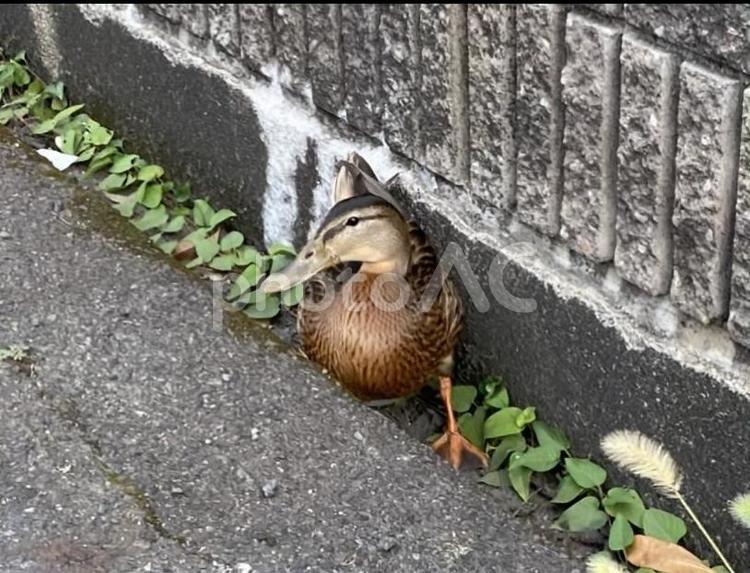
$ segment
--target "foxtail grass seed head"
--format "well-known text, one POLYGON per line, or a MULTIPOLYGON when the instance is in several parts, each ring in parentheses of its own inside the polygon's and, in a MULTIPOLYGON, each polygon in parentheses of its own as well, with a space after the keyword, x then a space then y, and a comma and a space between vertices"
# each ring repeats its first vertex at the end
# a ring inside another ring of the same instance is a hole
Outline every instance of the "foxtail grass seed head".
POLYGON ((746 493, 738 496, 731 501, 729 505, 731 513, 736 520, 746 527, 750 529, 750 493, 746 493))
POLYGON ((589 557, 586 562, 586 573, 628 573, 627 569, 613 558, 612 554, 607 551, 603 551, 589 557))
POLYGON ((650 480, 659 491, 668 497, 677 497, 682 483, 682 478, 680 470, 673 458, 661 444, 639 432, 634 431, 621 430, 612 433, 604 437, 601 443, 601 447, 607 457, 623 468, 640 477, 650 480))

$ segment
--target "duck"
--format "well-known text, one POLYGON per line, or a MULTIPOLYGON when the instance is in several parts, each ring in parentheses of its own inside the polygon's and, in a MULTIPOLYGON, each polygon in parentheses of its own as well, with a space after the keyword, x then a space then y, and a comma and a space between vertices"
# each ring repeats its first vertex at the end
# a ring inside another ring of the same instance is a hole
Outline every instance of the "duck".
POLYGON ((464 323, 463 305, 456 286, 440 267, 435 251, 420 226, 407 216, 390 191, 396 184, 397 176, 384 184, 379 181, 370 165, 355 151, 337 164, 332 189, 332 206, 311 238, 287 267, 268 276, 259 288, 266 294, 283 291, 304 283, 304 293, 297 312, 297 329, 303 352, 324 368, 347 390, 360 400, 373 401, 407 397, 418 391, 431 379, 437 378, 447 417, 445 432, 431 445, 455 470, 471 457, 486 467, 487 455, 460 434, 452 406, 452 375, 455 348, 464 323))

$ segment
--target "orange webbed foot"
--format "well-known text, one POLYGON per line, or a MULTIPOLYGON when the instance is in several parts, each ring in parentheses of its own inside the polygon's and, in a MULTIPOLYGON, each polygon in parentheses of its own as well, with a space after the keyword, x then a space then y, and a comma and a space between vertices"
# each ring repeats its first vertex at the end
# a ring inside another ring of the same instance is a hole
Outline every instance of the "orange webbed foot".
POLYGON ((462 465, 465 455, 473 457, 479 461, 484 467, 488 467, 488 455, 470 442, 459 433, 452 406, 451 393, 452 383, 450 378, 443 376, 440 380, 440 392, 446 408, 447 422, 447 428, 444 434, 432 444, 433 450, 444 458, 456 470, 462 465))

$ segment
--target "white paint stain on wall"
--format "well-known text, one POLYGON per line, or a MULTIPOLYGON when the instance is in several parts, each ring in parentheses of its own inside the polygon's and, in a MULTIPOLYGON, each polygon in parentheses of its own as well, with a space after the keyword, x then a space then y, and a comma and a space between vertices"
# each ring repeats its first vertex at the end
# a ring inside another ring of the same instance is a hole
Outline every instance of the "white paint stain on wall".
POLYGON ((334 131, 320 122, 311 106, 305 105, 286 96, 273 70, 267 69, 275 79, 269 84, 255 81, 246 92, 257 114, 262 130, 262 138, 268 149, 269 163, 267 167, 267 176, 263 215, 266 242, 286 241, 292 243, 293 235, 292 229, 297 217, 296 193, 294 177, 298 161, 304 159, 307 150, 308 140, 312 139, 316 144, 320 182, 313 191, 313 228, 330 207, 330 197, 336 162, 346 157, 354 149, 368 161, 381 179, 385 180, 399 171, 389 149, 382 145, 375 146, 362 142, 355 144, 336 135, 334 131))

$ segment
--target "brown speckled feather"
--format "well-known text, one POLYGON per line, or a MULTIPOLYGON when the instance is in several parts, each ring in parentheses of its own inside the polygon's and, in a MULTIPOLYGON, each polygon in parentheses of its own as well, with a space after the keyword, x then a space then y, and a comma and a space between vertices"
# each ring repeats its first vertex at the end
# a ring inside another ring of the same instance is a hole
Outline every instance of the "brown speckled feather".
POLYGON ((463 314, 460 298, 453 283, 438 271, 435 279, 431 281, 437 268, 437 258, 424 233, 412 222, 410 226, 411 262, 406 278, 411 294, 407 303, 397 310, 389 310, 373 301, 373 290, 388 302, 396 301, 401 291, 393 284, 384 284, 378 275, 355 272, 355 266, 341 267, 319 274, 306 284, 305 295, 299 311, 298 326, 303 348, 308 356, 322 365, 351 392, 363 399, 396 398, 416 392, 432 374, 448 375, 454 346, 462 327, 463 314), (422 303, 424 293, 438 292, 432 304, 425 309, 422 303), (334 300, 328 305, 322 304, 327 293, 334 300))

